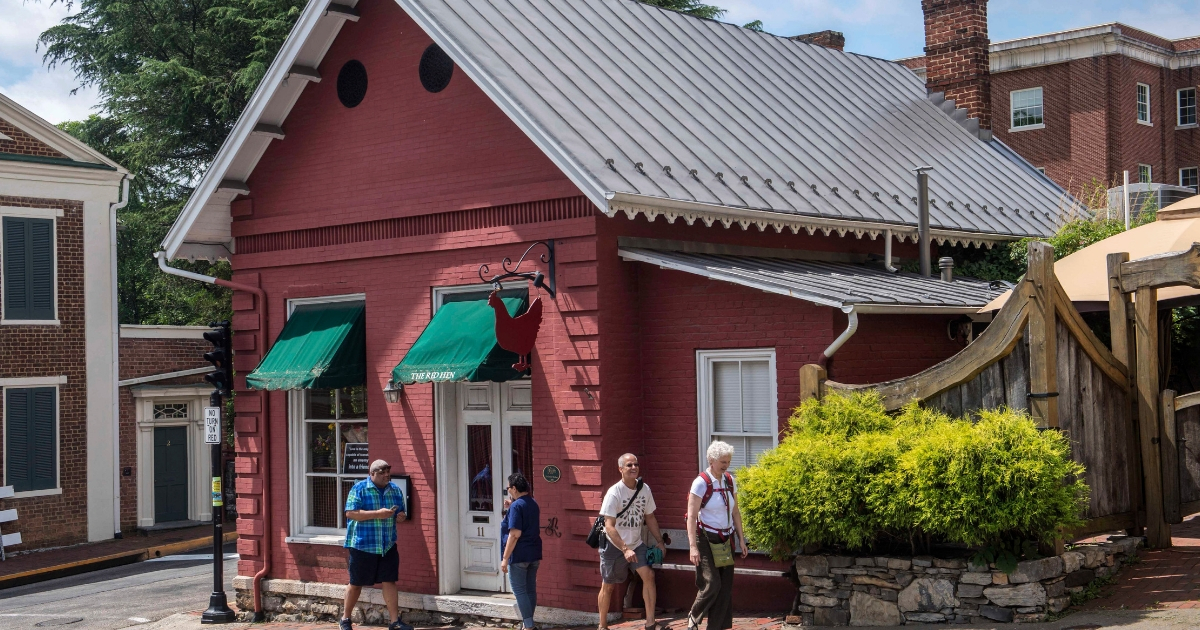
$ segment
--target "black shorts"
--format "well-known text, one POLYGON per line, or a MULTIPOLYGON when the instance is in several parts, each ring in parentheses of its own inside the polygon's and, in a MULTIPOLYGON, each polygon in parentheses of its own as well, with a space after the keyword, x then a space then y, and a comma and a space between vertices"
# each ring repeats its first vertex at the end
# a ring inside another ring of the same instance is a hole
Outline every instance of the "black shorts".
POLYGON ((381 556, 376 554, 348 547, 349 557, 349 584, 355 586, 370 586, 387 582, 395 583, 398 579, 398 555, 396 545, 394 545, 381 556))

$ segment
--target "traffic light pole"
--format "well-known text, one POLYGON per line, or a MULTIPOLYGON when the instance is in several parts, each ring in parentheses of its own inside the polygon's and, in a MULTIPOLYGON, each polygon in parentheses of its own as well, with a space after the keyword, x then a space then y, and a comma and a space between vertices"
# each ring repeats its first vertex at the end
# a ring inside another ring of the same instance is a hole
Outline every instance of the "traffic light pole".
POLYGON ((213 587, 208 608, 201 616, 201 624, 229 623, 236 620, 236 615, 228 606, 223 577, 223 532, 224 510, 223 502, 222 443, 224 435, 222 418, 223 414, 223 395, 230 395, 233 384, 231 335, 228 322, 210 323, 211 330, 202 336, 213 345, 213 350, 204 354, 205 360, 213 364, 215 370, 205 376, 205 381, 215 386, 210 398, 210 406, 205 409, 205 441, 211 444, 213 550, 214 566, 213 587))
MULTIPOLYGON (((223 526, 224 516, 221 457, 222 447, 221 443, 211 444, 213 547, 214 569, 213 591, 210 596, 209 607, 202 615, 201 624, 228 623, 236 621, 236 614, 228 607, 223 578, 223 526)), ((210 396, 210 406, 216 408, 219 413, 223 409, 220 391, 214 391, 210 396)), ((223 423, 219 423, 218 427, 223 427, 223 423)))

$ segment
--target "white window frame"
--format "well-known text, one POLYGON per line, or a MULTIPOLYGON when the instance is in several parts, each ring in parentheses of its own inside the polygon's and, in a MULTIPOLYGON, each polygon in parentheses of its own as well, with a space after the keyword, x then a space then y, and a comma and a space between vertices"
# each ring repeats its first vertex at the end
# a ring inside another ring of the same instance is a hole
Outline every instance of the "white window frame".
POLYGON ((1182 129, 1195 128, 1200 125, 1197 124, 1197 112, 1196 89, 1193 85, 1192 87, 1181 88, 1176 91, 1177 129, 1182 129), (1192 92, 1192 117, 1193 121, 1189 123, 1185 123, 1182 118, 1183 110, 1180 100, 1184 92, 1192 92))
MULTIPOLYGON (((15 492, 12 498, 16 499, 55 495, 62 495, 61 476, 62 459, 61 444, 61 390, 60 385, 66 383, 66 376, 38 377, 14 379, 6 379, 13 382, 4 383, 0 388, 0 395, 4 400, 0 402, 3 406, 4 419, 8 418, 7 403, 7 389, 21 389, 53 387, 55 392, 55 487, 46 489, 15 492)), ((0 423, 0 432, 3 432, 3 456, 7 459, 7 423, 0 423)), ((0 472, 3 476, 5 486, 10 485, 7 479, 7 465, 0 472)))
MULTIPOLYGON (((53 261, 52 274, 52 284, 54 311, 53 319, 37 320, 2 319, 4 311, 3 296, 4 291, 0 290, 0 326, 14 325, 31 326, 60 326, 59 312, 60 304, 58 291, 59 285, 59 276, 57 242, 57 221, 64 216, 64 210, 52 208, 29 208, 5 206, 0 206, 0 221, 4 217, 10 217, 40 219, 50 219, 52 224, 52 232, 51 236, 53 261)), ((0 237, 0 263, 3 259, 3 243, 0 237)), ((3 270, 0 268, 0 287, 3 287, 3 270)))
POLYGON ((1017 90, 1010 91, 1010 114, 1009 118, 1010 126, 1009 132, 1025 131, 1045 128, 1045 110, 1044 91, 1042 86, 1017 90), (1042 122, 1038 123, 1018 126, 1013 124, 1013 120, 1015 112, 1015 101, 1017 96, 1021 94, 1030 93, 1036 91, 1040 97, 1042 116, 1042 122))
MULTIPOLYGON (((288 406, 289 448, 288 456, 289 478, 289 533, 284 542, 342 546, 345 542, 346 529, 316 527, 307 525, 308 502, 305 460, 306 437, 304 401, 305 390, 288 391, 288 406)), ((365 304, 366 298, 364 293, 306 298, 296 298, 288 300, 287 309, 289 319, 298 305, 327 304, 347 302, 361 302, 365 304)), ((369 419, 361 419, 360 422, 369 424, 369 419)))
POLYGON ((1136 103, 1135 110, 1138 123, 1147 126, 1153 126, 1152 122, 1151 107, 1152 100, 1151 95, 1151 85, 1140 82, 1136 84, 1136 103), (1145 98, 1145 118, 1142 117, 1142 98, 1144 92, 1145 98))
POLYGON ((1153 183, 1153 175, 1152 166, 1148 164, 1140 163, 1138 165, 1138 183, 1153 183), (1144 168, 1147 176, 1143 181, 1141 174, 1144 168))
POLYGON ((768 366, 772 398, 770 407, 771 411, 771 426, 775 429, 772 433, 773 447, 778 445, 779 433, 777 369, 776 362, 776 352, 774 348, 756 348, 752 349, 696 350, 697 394, 697 425, 699 470, 703 471, 707 466, 707 450, 709 443, 708 438, 714 431, 713 402, 713 364, 720 361, 739 360, 768 361, 768 366))
POLYGON ((1179 168, 1179 185, 1182 187, 1189 187, 1184 182, 1184 171, 1192 171, 1194 176, 1197 181, 1197 188, 1200 188, 1200 168, 1194 166, 1192 167, 1179 168))

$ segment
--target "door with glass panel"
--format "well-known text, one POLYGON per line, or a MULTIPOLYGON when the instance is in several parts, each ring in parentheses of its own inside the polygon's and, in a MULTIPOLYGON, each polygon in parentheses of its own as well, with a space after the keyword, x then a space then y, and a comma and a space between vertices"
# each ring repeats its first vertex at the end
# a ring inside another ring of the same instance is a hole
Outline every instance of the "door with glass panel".
POLYGON ((465 589, 507 592, 507 583, 499 568, 502 551, 500 544, 500 525, 507 486, 507 478, 513 471, 521 471, 532 481, 532 424, 530 385, 528 380, 505 383, 462 383, 458 385, 457 397, 459 416, 460 482, 463 486, 459 495, 464 504, 461 514, 462 548, 461 586, 465 589))
POLYGON ((365 459, 368 441, 365 387, 357 386, 343 389, 310 389, 303 392, 303 431, 305 482, 303 501, 306 505, 306 519, 301 533, 338 535, 345 532, 344 506, 349 489, 357 482, 367 477, 365 459))

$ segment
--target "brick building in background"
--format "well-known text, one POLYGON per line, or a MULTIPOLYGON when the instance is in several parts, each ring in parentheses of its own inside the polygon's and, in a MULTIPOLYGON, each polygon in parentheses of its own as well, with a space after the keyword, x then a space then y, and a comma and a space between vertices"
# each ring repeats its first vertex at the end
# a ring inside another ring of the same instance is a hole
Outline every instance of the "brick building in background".
POLYGON ((0 388, 4 447, 0 452, 4 485, 13 486, 17 496, 0 501, 0 509, 17 509, 18 521, 2 525, 5 532, 21 532, 24 549, 108 539, 117 531, 118 478, 115 463, 118 438, 114 420, 116 342, 114 277, 115 249, 110 246, 115 205, 120 199, 121 181, 129 174, 122 167, 0 94, 0 286, 0 388))
MULTIPOLYGON (((1061 192, 1009 150, 965 131, 963 121, 930 101, 920 80, 898 63, 838 51, 833 33, 805 43, 622 0, 520 4, 474 0, 362 0, 350 6, 310 3, 163 244, 164 270, 200 281, 218 281, 165 267, 168 259, 230 259, 234 291, 239 607, 273 614, 293 605, 337 612, 345 578, 343 499, 368 459, 385 458, 412 489, 410 520, 398 526, 403 607, 513 619, 508 583, 499 569, 502 480, 514 469, 530 475, 545 527, 538 619, 564 625, 596 624, 597 554, 583 542, 623 452, 639 453, 663 526, 674 531, 667 564, 686 565, 685 495, 714 437, 736 443, 738 466, 774 445, 798 397, 800 365, 828 361, 837 381, 868 382, 913 374, 961 348, 946 331, 998 290, 976 281, 945 281, 886 271, 888 254, 916 257, 916 166, 933 164, 931 221, 935 241, 993 243, 1053 233, 1061 192), (538 269, 558 284, 556 296, 515 278, 504 282, 510 314, 540 297, 544 312, 526 376, 496 344, 489 279, 532 247, 520 270, 538 269), (555 267, 540 259, 552 241, 555 267), (662 46, 663 31, 681 45, 662 46)), ((742 610, 787 609, 795 593, 785 579, 761 575, 739 575, 734 604, 742 610)), ((680 608, 696 593, 690 572, 660 571, 660 604, 680 608)), ((757 553, 742 566, 778 571, 784 567, 757 553)))
POLYGON ((1149 182, 1197 188, 1200 165, 1200 129, 1197 124, 1197 90, 1200 85, 1200 36, 1171 40, 1118 23, 1108 24, 991 43, 987 39, 987 0, 922 0, 926 27, 926 55, 899 60, 925 80, 930 93, 942 92, 979 120, 981 125, 1060 185, 1075 193, 1096 180, 1106 187, 1121 184, 1123 171, 1130 171, 1130 182, 1149 182))

